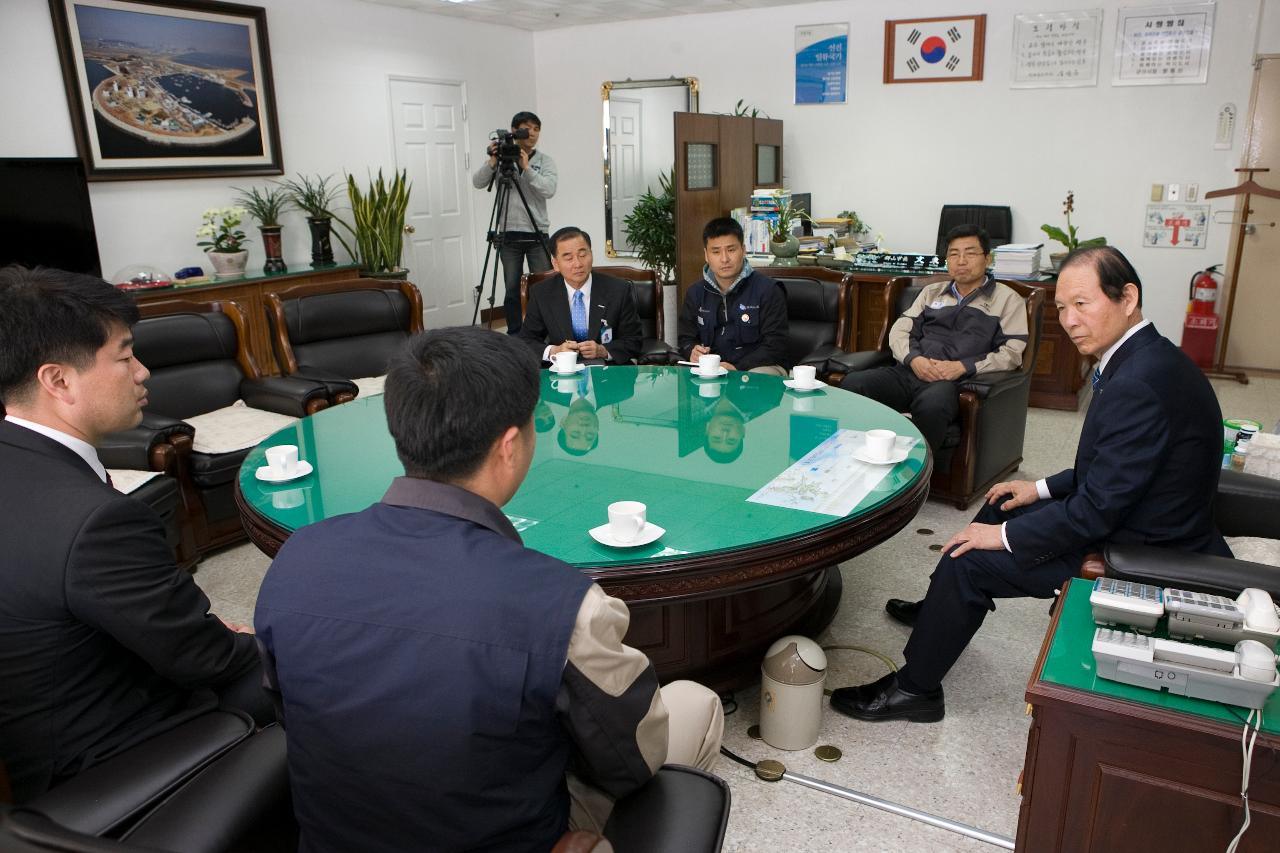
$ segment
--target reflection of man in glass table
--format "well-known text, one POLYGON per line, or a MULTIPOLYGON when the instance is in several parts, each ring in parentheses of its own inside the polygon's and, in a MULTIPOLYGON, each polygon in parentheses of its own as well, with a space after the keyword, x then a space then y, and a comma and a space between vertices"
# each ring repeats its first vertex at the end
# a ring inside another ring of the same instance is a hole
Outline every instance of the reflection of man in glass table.
MULTIPOLYGON (((650 655, 662 679, 690 677, 721 688, 758 678, 759 656, 773 639, 791 631, 816 635, 833 617, 842 591, 837 564, 887 539, 908 523, 927 496, 929 452, 908 419, 876 403, 835 388, 800 394, 783 390, 780 378, 750 373, 710 381, 691 377, 687 368, 610 366, 588 368, 600 426, 597 446, 577 457, 546 438, 537 442, 528 478, 504 510, 528 546, 571 563, 629 605, 632 619, 626 642, 650 655), (708 413, 722 398, 734 401, 729 378, 759 387, 737 406, 750 415, 741 454, 729 464, 713 462, 704 451, 708 413), (608 547, 593 540, 586 531, 605 523, 609 503, 626 499, 646 503, 649 520, 667 531, 653 543, 631 548, 608 547), (865 429, 890 428, 911 446, 903 463, 871 466, 850 458, 865 429)), ((239 479, 241 516, 255 543, 272 555, 291 531, 323 518, 364 509, 381 498, 391 480, 402 473, 386 428, 380 396, 337 406, 270 437, 249 455, 239 479), (268 487, 253 477, 267 445, 297 444, 316 472, 294 483, 268 487)), ((541 400, 558 420, 571 400, 564 379, 542 371, 541 400)))

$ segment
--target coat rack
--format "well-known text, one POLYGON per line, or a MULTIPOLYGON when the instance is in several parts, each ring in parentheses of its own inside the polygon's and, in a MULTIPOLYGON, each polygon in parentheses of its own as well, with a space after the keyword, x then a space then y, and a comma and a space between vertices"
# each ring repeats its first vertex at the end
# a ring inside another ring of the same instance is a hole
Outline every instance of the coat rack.
MULTIPOLYGON (((1212 378, 1231 378, 1243 384, 1248 384, 1248 376, 1242 371, 1226 370, 1224 366, 1244 246, 1244 240, 1249 228, 1249 216, 1254 212, 1250 207, 1250 198, 1253 194, 1280 199, 1280 191, 1264 187, 1253 180, 1254 172, 1268 172, 1269 168, 1237 168, 1236 172, 1248 173, 1246 179, 1235 187, 1214 190, 1204 193, 1205 200, 1221 197, 1243 195, 1241 220, 1237 223, 1237 237, 1231 275, 1231 284, 1224 316, 1222 335, 1213 368, 1205 373, 1212 378)), ((1275 227, 1274 222, 1269 225, 1275 227)))

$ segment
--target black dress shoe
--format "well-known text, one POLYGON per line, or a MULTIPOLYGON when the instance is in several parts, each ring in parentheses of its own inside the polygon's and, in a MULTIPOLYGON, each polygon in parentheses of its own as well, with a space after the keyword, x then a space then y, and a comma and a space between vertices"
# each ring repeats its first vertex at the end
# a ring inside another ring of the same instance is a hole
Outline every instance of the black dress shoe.
POLYGON ((885 608, 886 613, 897 622, 910 626, 915 624, 918 614, 923 605, 923 601, 917 601, 913 602, 901 599, 892 598, 887 601, 885 608))
POLYGON ((831 704, 835 710, 857 719, 874 722, 896 720, 928 723, 941 721, 946 713, 942 688, 925 694, 914 694, 903 691, 898 686, 896 673, 892 673, 871 684, 832 691, 831 704))

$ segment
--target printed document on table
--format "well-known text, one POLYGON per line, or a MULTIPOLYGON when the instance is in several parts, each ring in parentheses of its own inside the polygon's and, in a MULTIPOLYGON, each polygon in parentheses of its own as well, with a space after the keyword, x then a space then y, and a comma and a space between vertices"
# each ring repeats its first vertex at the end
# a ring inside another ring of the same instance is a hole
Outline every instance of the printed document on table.
MULTIPOLYGON (((843 429, 835 433, 748 498, 752 502, 843 517, 847 515, 905 463, 876 465, 859 461, 853 454, 865 447, 864 431, 843 429)), ((919 439, 898 435, 895 445, 895 454, 900 455, 914 447, 919 439)))

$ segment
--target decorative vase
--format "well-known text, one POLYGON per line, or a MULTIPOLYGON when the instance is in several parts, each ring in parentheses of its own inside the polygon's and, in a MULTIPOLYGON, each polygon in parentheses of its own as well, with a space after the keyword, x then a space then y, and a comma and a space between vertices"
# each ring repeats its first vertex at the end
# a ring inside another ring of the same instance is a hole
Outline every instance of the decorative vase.
POLYGON ((334 256, 331 244, 331 234, 332 222, 330 217, 308 217, 308 222, 311 234, 312 242, 312 268, 329 267, 335 265, 334 256))
POLYGON ((264 274, 270 275, 287 272, 287 267, 282 257, 282 240, 281 236, 282 226, 276 225, 260 226, 260 230, 266 259, 263 269, 264 274))
POLYGON ((799 252, 799 239, 794 235, 789 234, 784 240, 779 241, 775 238, 770 241, 770 249, 775 259, 775 266, 791 266, 798 265, 797 256, 799 252))
POLYGON ((248 256, 248 250, 243 250, 236 252, 225 252, 211 251, 207 253, 209 259, 215 271, 215 278, 219 280, 229 280, 244 277, 248 256))
POLYGON ((1050 253, 1049 257, 1052 269, 1055 272, 1059 271, 1062 261, 1066 258, 1069 253, 1067 252, 1050 253))

